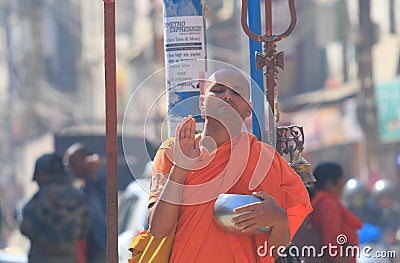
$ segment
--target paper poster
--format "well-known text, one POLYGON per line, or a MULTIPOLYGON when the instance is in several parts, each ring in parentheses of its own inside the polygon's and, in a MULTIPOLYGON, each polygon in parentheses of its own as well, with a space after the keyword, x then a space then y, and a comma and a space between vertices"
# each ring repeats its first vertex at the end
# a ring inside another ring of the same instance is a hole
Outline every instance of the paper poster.
POLYGON ((204 33, 203 16, 183 16, 181 17, 166 17, 164 21, 164 38, 166 70, 167 88, 171 92, 188 92, 199 91, 200 89, 199 79, 204 78, 205 72, 205 46, 204 33), (203 59, 200 61, 196 61, 196 59, 203 59))

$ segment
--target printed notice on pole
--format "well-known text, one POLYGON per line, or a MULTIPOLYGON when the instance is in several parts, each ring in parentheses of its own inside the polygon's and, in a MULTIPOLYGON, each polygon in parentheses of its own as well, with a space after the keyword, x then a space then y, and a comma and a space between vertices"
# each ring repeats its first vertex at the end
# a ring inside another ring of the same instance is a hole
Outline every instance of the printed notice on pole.
POLYGON ((205 72, 205 47, 203 16, 182 16, 180 17, 166 17, 164 20, 164 36, 165 59, 167 68, 166 72, 167 84, 167 88, 174 92, 191 92, 200 91, 199 79, 204 78, 205 72))

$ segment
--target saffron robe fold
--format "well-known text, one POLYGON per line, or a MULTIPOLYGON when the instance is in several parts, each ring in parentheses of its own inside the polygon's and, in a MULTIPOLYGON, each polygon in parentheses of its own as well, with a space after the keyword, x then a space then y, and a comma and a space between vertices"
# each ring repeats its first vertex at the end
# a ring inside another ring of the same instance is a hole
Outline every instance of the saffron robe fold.
MULTIPOLYGON (((286 210, 288 215, 290 228, 290 238, 292 238, 304 219, 312 210, 308 194, 301 179, 285 160, 270 146, 257 140, 256 136, 242 132, 210 153, 203 150, 201 155, 202 161, 187 175, 183 197, 183 202, 178 219, 176 233, 171 255, 170 262, 223 262, 230 263, 275 262, 268 252, 258 256, 257 249, 264 251, 268 238, 268 233, 263 233, 252 235, 239 235, 223 231, 217 225, 214 220, 213 209, 216 198, 222 193, 249 194, 255 191, 263 191, 272 196, 280 207, 286 210)), ((166 140, 158 151, 154 160, 151 181, 151 187, 149 205, 157 201, 168 177, 172 164, 173 139, 166 140)))

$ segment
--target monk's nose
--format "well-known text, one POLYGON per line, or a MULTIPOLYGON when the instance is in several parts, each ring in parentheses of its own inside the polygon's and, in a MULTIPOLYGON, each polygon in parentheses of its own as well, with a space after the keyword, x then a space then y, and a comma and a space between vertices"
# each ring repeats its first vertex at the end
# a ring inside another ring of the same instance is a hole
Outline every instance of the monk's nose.
POLYGON ((233 91, 229 89, 226 89, 224 93, 224 100, 232 100, 233 91))

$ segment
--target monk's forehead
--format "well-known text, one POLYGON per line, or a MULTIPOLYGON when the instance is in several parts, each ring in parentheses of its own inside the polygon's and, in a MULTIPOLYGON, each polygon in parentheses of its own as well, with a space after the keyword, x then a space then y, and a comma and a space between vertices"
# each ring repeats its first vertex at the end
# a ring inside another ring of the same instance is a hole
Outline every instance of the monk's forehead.
POLYGON ((247 80, 246 79, 238 70, 228 69, 220 69, 211 75, 208 79, 206 89, 208 89, 216 83, 226 86, 238 92, 244 97, 249 100, 250 98, 250 87, 247 80))

